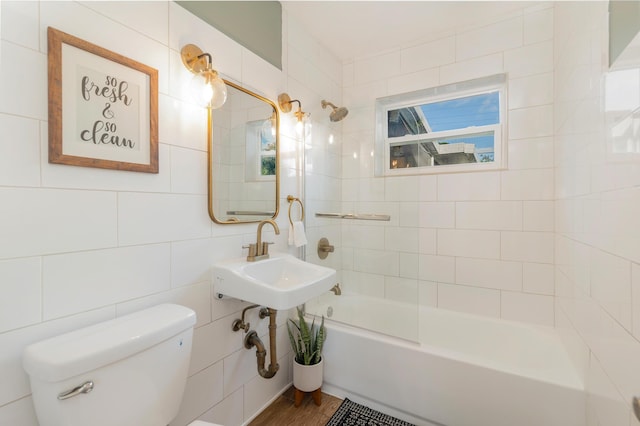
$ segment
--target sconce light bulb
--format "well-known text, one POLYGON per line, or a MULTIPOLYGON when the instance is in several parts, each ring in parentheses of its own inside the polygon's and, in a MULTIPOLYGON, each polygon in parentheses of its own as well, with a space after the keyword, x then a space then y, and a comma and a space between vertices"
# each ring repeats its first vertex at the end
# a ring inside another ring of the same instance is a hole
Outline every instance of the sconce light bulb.
POLYGON ((304 124, 304 130, 305 138, 309 139, 312 133, 312 124, 311 120, 307 117, 304 121, 303 126, 304 124))
POLYGON ((209 68, 193 76, 191 83, 191 89, 193 96, 198 104, 205 107, 210 107, 214 109, 221 107, 226 102, 227 96, 227 90, 226 85, 216 72, 209 68))
POLYGON ((261 132, 262 136, 268 140, 274 140, 274 139, 276 135, 276 127, 275 118, 271 117, 271 118, 266 119, 263 123, 261 127, 261 132))

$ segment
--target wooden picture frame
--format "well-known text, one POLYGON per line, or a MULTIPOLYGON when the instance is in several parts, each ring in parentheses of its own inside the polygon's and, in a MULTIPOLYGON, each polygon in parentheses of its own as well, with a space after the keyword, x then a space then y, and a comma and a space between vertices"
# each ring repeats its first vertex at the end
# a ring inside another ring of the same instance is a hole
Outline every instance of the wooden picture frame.
POLYGON ((48 51, 49 163, 153 173, 158 173, 158 73, 155 69, 56 29, 48 26, 48 51))

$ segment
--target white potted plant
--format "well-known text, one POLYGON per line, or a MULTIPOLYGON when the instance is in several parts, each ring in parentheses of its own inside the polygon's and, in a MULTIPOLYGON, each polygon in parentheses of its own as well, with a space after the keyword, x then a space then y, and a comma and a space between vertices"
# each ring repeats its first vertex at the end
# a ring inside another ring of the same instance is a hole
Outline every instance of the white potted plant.
POLYGON ((321 401, 321 388, 323 381, 323 367, 322 350, 326 337, 326 329, 324 325, 324 315, 319 326, 315 325, 315 317, 310 327, 306 322, 302 310, 298 307, 298 323, 290 318, 287 325, 290 340, 294 354, 293 373, 293 382, 295 389, 295 406, 298 407, 301 403, 305 392, 311 392, 316 405, 320 405, 321 401))

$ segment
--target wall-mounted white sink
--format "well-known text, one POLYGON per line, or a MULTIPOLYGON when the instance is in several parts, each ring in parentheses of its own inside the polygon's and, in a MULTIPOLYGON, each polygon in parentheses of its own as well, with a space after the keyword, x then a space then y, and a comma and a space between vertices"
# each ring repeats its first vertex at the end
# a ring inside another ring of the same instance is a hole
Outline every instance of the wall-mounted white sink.
POLYGON ((216 293, 279 310, 286 310, 299 305, 330 290, 336 283, 336 270, 303 261, 291 255, 282 253, 272 253, 270 258, 248 263, 245 257, 218 262, 213 267, 213 275, 214 289, 216 293))

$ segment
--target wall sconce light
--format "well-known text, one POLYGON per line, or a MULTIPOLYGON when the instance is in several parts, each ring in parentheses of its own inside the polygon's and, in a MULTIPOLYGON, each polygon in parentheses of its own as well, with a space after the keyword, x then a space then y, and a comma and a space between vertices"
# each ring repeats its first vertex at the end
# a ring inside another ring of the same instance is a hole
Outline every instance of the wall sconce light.
POLYGON ((304 125, 305 118, 307 114, 301 110, 301 103, 298 99, 291 100, 290 96, 286 93, 281 93, 278 97, 278 103, 281 110, 285 113, 291 112, 292 108, 292 103, 297 102, 298 104, 298 109, 293 113, 296 116, 297 122, 296 128, 300 133, 304 125))
POLYGON ((203 53, 200 48, 192 44, 188 44, 181 49, 181 56, 183 63, 188 70, 195 74, 191 82, 191 90, 198 103, 208 108, 216 109, 220 107, 226 102, 227 96, 227 89, 225 84, 218 74, 218 72, 212 68, 212 59, 210 53, 203 53))

